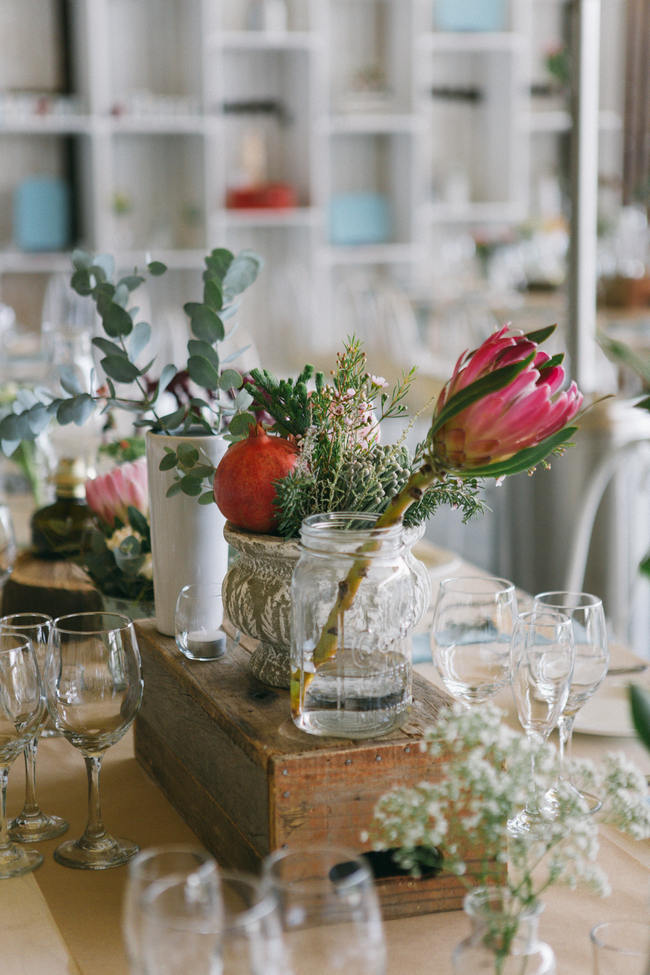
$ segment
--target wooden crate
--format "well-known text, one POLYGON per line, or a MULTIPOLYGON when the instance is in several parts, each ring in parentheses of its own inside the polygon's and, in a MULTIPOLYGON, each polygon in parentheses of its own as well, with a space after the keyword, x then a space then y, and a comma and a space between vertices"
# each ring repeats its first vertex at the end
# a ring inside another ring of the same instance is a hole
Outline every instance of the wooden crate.
MULTIPOLYGON (((288 692, 262 685, 248 672, 248 651, 239 645, 219 661, 202 663, 185 660, 172 639, 159 635, 152 620, 137 623, 145 683, 144 701, 135 725, 136 757, 221 865, 257 872, 261 858, 284 844, 339 843, 363 853, 370 848, 360 841, 371 820, 374 806, 379 796, 395 785, 412 785, 440 774, 438 764, 418 747, 424 728, 432 724, 449 699, 417 674, 414 681, 414 701, 408 722, 400 730, 382 738, 361 742, 311 736, 299 731, 290 719, 288 692)), ((458 909, 466 889, 457 878, 445 873, 421 879, 398 875, 376 880, 384 913, 387 918, 458 909)))

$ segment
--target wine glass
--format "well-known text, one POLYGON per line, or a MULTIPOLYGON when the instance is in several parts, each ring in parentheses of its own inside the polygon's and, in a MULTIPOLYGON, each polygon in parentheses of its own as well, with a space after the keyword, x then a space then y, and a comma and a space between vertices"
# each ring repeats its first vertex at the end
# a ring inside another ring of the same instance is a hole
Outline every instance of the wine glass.
POLYGON ((0 784, 1 794, 0 817, 0 878, 18 876, 33 870, 43 862, 43 856, 35 850, 24 850, 14 845, 9 838, 6 816, 6 793, 9 768, 18 755, 23 751, 28 741, 34 738, 43 719, 44 708, 43 691, 34 650, 29 639, 16 633, 0 632, 0 784))
POLYGON ((469 576, 448 578, 441 581, 435 606, 431 637, 433 660, 446 688, 454 698, 470 706, 480 704, 495 696, 510 681, 510 643, 517 611, 517 599, 513 582, 495 577, 469 576))
POLYGON ((144 975, 185 975, 190 972, 194 975, 222 975, 221 944, 223 928, 223 909, 218 874, 200 870, 185 874, 171 874, 154 881, 143 891, 140 899, 141 909, 140 941, 144 975))
POLYGON ((11 513, 9 507, 5 504, 0 504, 0 594, 13 569, 17 550, 14 528, 11 513))
POLYGON ((384 975, 386 968, 386 951, 380 909, 371 873, 367 865, 352 851, 334 846, 279 849, 263 860, 262 873, 263 885, 273 891, 278 901, 287 954, 287 970, 294 975, 305 975, 316 970, 322 973, 352 971, 357 975, 384 975))
POLYGON ((195 877, 197 885, 210 885, 218 892, 220 882, 216 861, 206 850, 188 845, 166 845, 147 848, 139 852, 128 864, 128 874, 123 903, 122 928, 131 972, 135 975, 146 975, 145 958, 145 940, 143 934, 143 897, 151 885, 159 880, 173 878, 186 881, 195 877))
MULTIPOLYGON (((558 722, 560 774, 580 796, 589 812, 596 812, 603 803, 595 796, 581 791, 571 782, 570 769, 573 727, 576 715, 585 703, 595 692, 605 678, 609 664, 609 655, 606 623, 602 601, 595 595, 580 592, 552 591, 537 594, 534 598, 534 609, 554 608, 569 617, 572 623, 575 646, 575 664, 567 701, 558 722)), ((553 804, 555 794, 550 790, 547 798, 553 804)))
MULTIPOLYGON (((23 809, 10 823, 10 835, 12 839, 21 842, 36 842, 57 837, 68 829, 69 823, 59 816, 44 813, 40 808, 37 798, 36 783, 36 771, 37 753, 39 738, 47 724, 48 712, 44 710, 42 723, 36 730, 34 737, 29 740, 24 749, 26 791, 23 809)), ((30 640, 35 652, 40 673, 44 674, 45 663, 52 619, 47 614, 33 613, 15 613, 0 618, 0 632, 15 632, 30 640)))
MULTIPOLYGON (((534 610, 521 614, 517 619, 513 630, 511 651, 512 689, 519 720, 531 744, 536 745, 547 740, 566 704, 575 660, 575 647, 571 619, 555 610, 534 610)), ((514 833, 529 830, 545 818, 546 812, 541 807, 536 787, 534 750, 531 750, 531 795, 524 810, 508 822, 508 828, 514 833)))
POLYGON ((115 613, 99 612, 84 612, 61 616, 53 621, 47 660, 45 681, 48 706, 56 727, 84 757, 88 778, 88 821, 83 835, 77 840, 64 842, 54 852, 54 859, 63 865, 81 869, 104 869, 125 863, 137 853, 139 847, 131 841, 115 838, 106 832, 101 815, 99 780, 103 753, 123 736, 132 723, 141 703, 143 687, 140 656, 133 624, 127 617, 115 613))

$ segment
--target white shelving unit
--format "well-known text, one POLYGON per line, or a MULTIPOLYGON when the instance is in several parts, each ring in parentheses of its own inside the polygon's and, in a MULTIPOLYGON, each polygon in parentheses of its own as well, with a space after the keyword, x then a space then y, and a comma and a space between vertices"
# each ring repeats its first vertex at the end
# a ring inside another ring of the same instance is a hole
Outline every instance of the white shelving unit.
MULTIPOLYGON (((408 289, 424 281, 439 262, 450 234, 482 227, 514 226, 536 215, 538 181, 557 172, 560 144, 572 124, 563 97, 531 95, 531 85, 545 79, 544 53, 563 38, 564 0, 505 0, 498 30, 439 30, 447 0, 287 0, 285 23, 275 7, 269 29, 263 29, 263 2, 233 0, 5 0, 0 11, 0 156, 0 277, 54 273, 69 269, 68 251, 24 253, 16 247, 11 215, 13 195, 24 177, 41 173, 71 182, 75 226, 69 244, 116 252, 124 266, 143 261, 145 251, 165 261, 178 274, 197 272, 210 246, 253 247, 266 256, 266 272, 245 303, 245 320, 263 358, 273 366, 298 365, 310 352, 335 348, 355 316, 340 316, 349 278, 391 280, 408 289), (253 172, 294 190, 296 205, 286 209, 228 207, 229 193, 253 172), (350 227, 335 228, 334 220, 347 206, 360 207, 349 241, 350 227)), ((623 0, 604 0, 606 57, 602 86, 602 145, 604 174, 612 179, 620 167, 623 0)))

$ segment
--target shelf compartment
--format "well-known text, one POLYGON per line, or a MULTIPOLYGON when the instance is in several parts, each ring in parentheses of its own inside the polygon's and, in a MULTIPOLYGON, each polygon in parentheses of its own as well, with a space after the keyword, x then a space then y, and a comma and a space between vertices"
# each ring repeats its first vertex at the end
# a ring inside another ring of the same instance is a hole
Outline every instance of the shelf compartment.
POLYGON ((245 188, 271 183, 284 184, 291 188, 299 207, 311 205, 311 88, 310 57, 302 50, 277 51, 261 50, 252 55, 245 52, 229 50, 224 52, 220 83, 216 90, 215 112, 222 111, 222 140, 217 145, 224 171, 224 192, 221 198, 214 200, 217 206, 225 206, 225 194, 228 189, 245 188))
POLYGON ((479 53, 439 53, 429 58, 423 66, 421 81, 421 98, 428 100, 427 116, 430 126, 428 138, 428 166, 433 202, 447 207, 459 209, 479 204, 503 204, 521 200, 524 195, 525 161, 523 157, 523 142, 517 123, 518 114, 517 57, 484 51, 479 53), (451 97, 455 91, 468 97, 451 97))
MULTIPOLYGON (((337 220, 338 209, 348 201, 353 208, 358 197, 359 220, 368 219, 368 240, 363 240, 363 227, 353 233, 354 246, 394 244, 406 243, 412 239, 414 215, 411 198, 411 176, 414 166, 414 142, 409 134, 341 134, 332 137, 330 141, 330 167, 331 179, 329 195, 330 218, 333 208, 337 220), (384 240, 377 239, 377 221, 388 219, 384 240), (386 215, 380 214, 381 201, 385 201, 386 215), (369 197, 377 200, 374 210, 369 197)), ((341 233, 335 229, 334 243, 341 245, 341 233)), ((329 225, 326 232, 330 233, 332 229, 329 225)))
POLYGON ((118 250, 145 249, 158 250, 199 249, 204 245, 205 231, 201 190, 204 178, 204 145, 202 137, 190 136, 180 140, 171 135, 132 135, 120 134, 111 139, 111 186, 108 198, 104 202, 112 217, 109 248, 118 250))
POLYGON ((337 60, 330 68, 330 91, 331 111, 337 114, 350 113, 382 112, 386 115, 411 111, 413 102, 410 59, 404 57, 404 51, 410 49, 412 26, 412 5, 379 0, 371 4, 357 0, 332 0, 330 8, 329 44, 330 60, 337 60))
MULTIPOLYGON (((61 217, 69 228, 64 248, 72 247, 77 239, 86 236, 86 201, 82 194, 84 158, 85 154, 81 149, 85 137, 54 134, 31 134, 27 135, 0 133, 0 156, 3 162, 0 173, 0 244, 10 251, 17 251, 14 221, 14 201, 21 182, 32 178, 48 177, 61 182, 67 189, 69 203, 61 217)), ((24 252, 26 256, 40 252, 41 247, 31 247, 24 252)), ((43 251, 52 250, 44 243, 43 251)))
POLYGON ((201 93, 201 57, 197 55, 202 45, 201 22, 201 3, 197 0, 166 0, 162 4, 155 0, 108 0, 108 30, 106 40, 108 47, 106 62, 108 85, 102 108, 106 113, 121 106, 128 108, 135 102, 157 97, 186 99, 199 104, 201 93))

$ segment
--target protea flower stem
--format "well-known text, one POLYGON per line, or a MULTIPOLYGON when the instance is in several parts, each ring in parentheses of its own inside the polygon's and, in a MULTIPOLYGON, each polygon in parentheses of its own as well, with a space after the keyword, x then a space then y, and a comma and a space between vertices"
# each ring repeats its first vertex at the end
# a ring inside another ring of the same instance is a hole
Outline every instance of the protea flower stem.
MULTIPOLYGON (((360 586, 368 571, 370 560, 364 556, 381 548, 381 538, 371 538, 360 547, 358 554, 345 579, 339 583, 337 597, 325 623, 313 655, 314 668, 318 669, 323 663, 336 655, 341 621, 345 612, 351 607, 360 586)), ((392 527, 401 521, 406 510, 413 504, 420 500, 424 492, 440 474, 432 462, 425 462, 419 469, 413 472, 400 492, 394 496, 378 519, 373 530, 392 527)), ((291 703, 292 709, 296 714, 302 697, 314 674, 304 674, 302 689, 300 685, 300 673, 294 672, 291 679, 291 703)))

